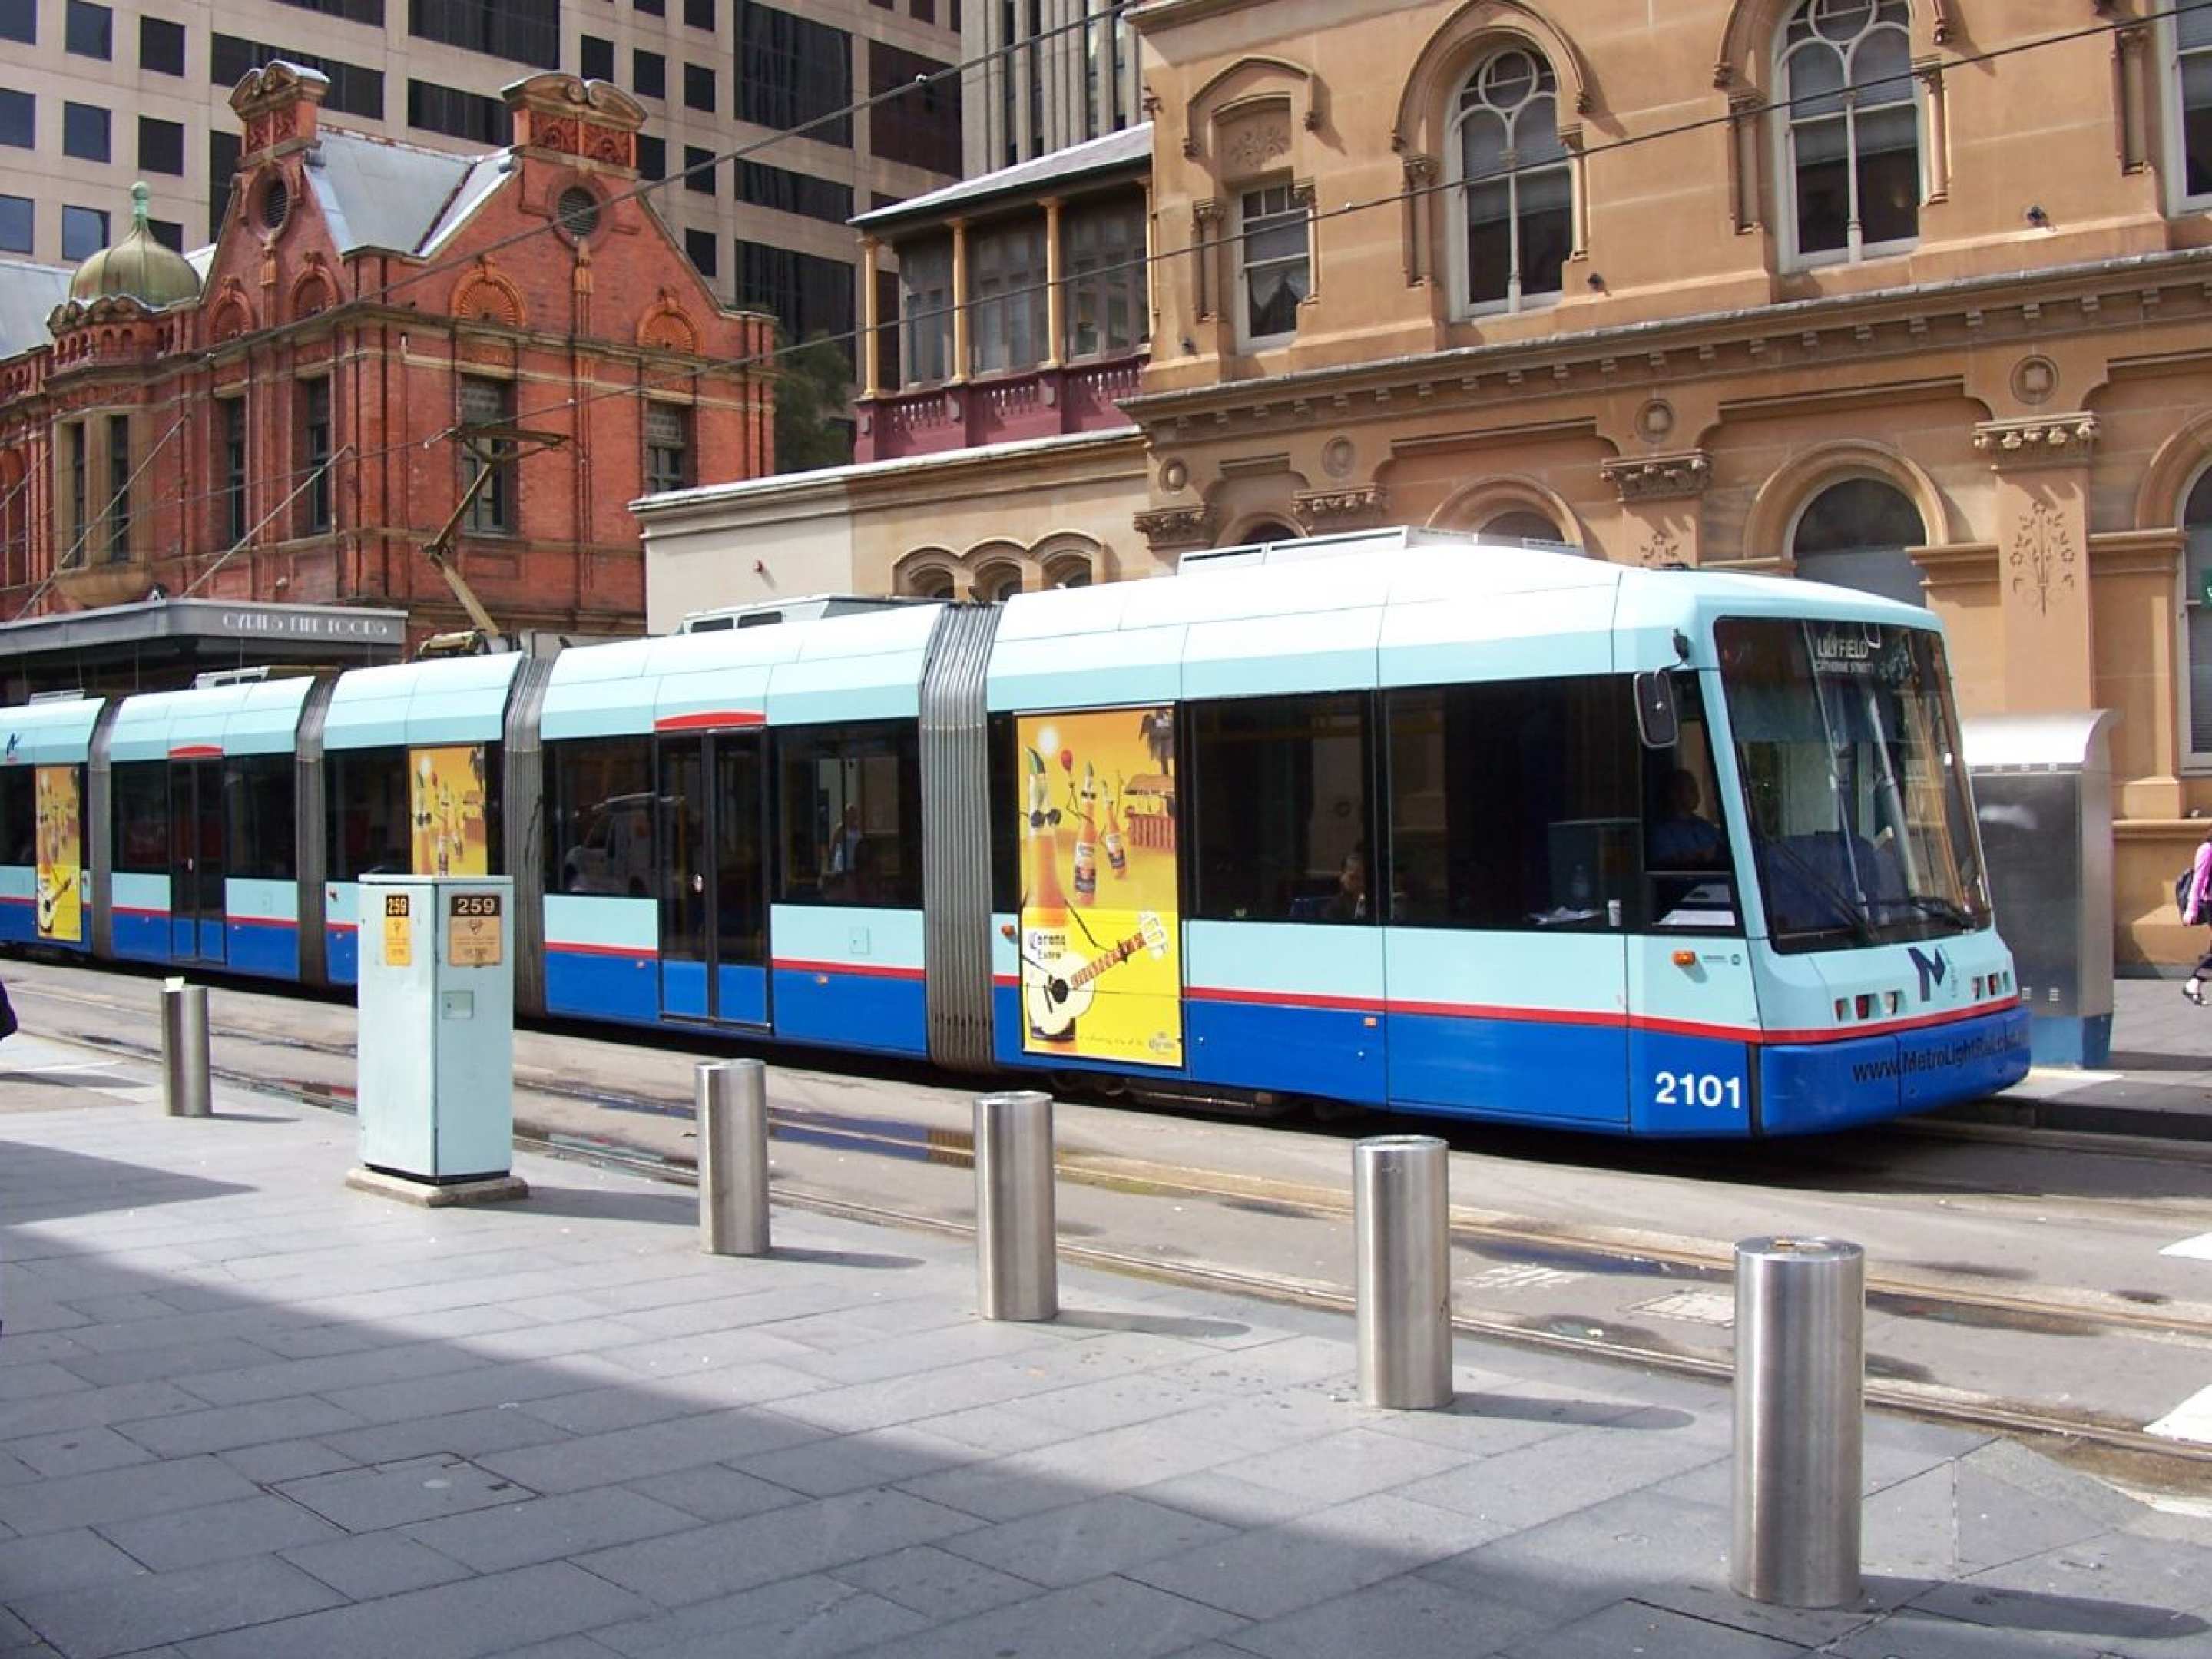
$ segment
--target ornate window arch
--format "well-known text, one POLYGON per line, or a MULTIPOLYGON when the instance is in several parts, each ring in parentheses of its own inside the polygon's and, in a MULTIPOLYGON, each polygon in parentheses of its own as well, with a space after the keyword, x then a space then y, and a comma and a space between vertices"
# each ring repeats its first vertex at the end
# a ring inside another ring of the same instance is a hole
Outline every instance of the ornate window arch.
POLYGON ((1777 202, 1786 261, 1796 266, 1847 262, 1907 250, 1917 241, 1923 191, 1922 108, 1913 58, 1909 0, 1796 0, 1779 21, 1772 42, 1777 202))
POLYGON ((971 593, 974 598, 985 603, 1000 602, 1019 594, 1025 588, 1024 572, 1019 565, 1008 560, 991 559, 975 569, 971 580, 971 593))
POLYGON ((1547 59, 1531 47, 1510 41, 1480 59, 1460 88, 1449 121, 1445 166, 1450 182, 1449 228, 1453 313, 1462 316, 1518 310, 1557 300, 1563 292, 1565 267, 1575 251, 1576 179, 1571 152, 1559 134, 1558 80, 1547 59))
POLYGON ((958 597, 962 585, 960 562, 948 550, 934 547, 915 550, 900 557, 893 569, 893 591, 902 596, 924 599, 951 599, 958 597))
POLYGON ((1923 577, 1911 556, 1911 549, 1926 544, 1928 529, 1920 510, 1904 490, 1888 478, 1861 472, 1834 478, 1803 499, 1793 518, 1787 543, 1796 575, 1924 607, 1923 577))
POLYGON ((1514 475, 1494 475, 1469 483, 1454 492, 1428 517, 1427 527, 1496 534, 1498 525, 1516 520, 1532 530, 1540 521, 1546 530, 1542 538, 1588 550, 1588 541, 1577 515, 1562 495, 1534 478, 1514 475))
POLYGON ((1788 568, 1793 534, 1808 505, 1828 487, 1853 477, 1868 477, 1887 482, 1906 498, 1920 519, 1927 545, 1942 545, 1955 539, 1950 507, 1929 474, 1917 463, 1893 449, 1869 440, 1844 439, 1815 445, 1796 454, 1759 488, 1747 514, 1741 538, 1741 556, 1753 561, 1772 561, 1788 568))
POLYGON ((1487 63, 1516 49, 1540 61, 1551 73, 1554 136, 1568 167, 1569 259, 1587 256, 1588 206, 1581 119, 1595 104, 1592 77, 1581 52, 1537 5, 1527 0, 1467 0, 1428 40, 1401 91, 1392 136, 1392 147, 1400 152, 1406 178, 1404 249, 1407 279, 1412 283, 1455 287, 1449 313, 1465 315, 1464 283, 1455 274, 1462 266, 1466 221, 1458 184, 1465 172, 1460 135, 1464 126, 1462 97, 1487 63))
POLYGON ((1514 507, 1496 514, 1480 526, 1479 533, 1486 538, 1545 543, 1564 541, 1564 536, 1551 514, 1524 507, 1514 507))

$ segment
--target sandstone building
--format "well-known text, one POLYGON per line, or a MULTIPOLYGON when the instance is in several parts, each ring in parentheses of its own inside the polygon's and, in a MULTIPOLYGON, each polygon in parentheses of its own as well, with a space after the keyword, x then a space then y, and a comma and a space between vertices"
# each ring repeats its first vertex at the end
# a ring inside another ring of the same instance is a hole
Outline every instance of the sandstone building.
MULTIPOLYGON (((2212 799, 2212 11, 2121 0, 1155 0, 1135 13, 1149 130, 1149 330, 1140 392, 1118 403, 1127 433, 1042 439, 989 501, 921 480, 960 473, 942 453, 878 462, 837 485, 852 497, 902 477, 898 539, 851 568, 860 580, 967 591, 987 539, 1028 550, 1074 516, 1112 556, 1099 575, 1147 575, 1191 548, 1401 521, 1559 540, 1607 559, 1814 576, 1923 602, 1944 618, 1966 712, 2113 708, 2121 959, 2195 956, 2169 896, 2212 799), (1062 507, 1063 457, 1117 441, 1142 488, 1062 507)), ((975 251, 1067 188, 1045 161, 1028 192, 956 206, 947 291, 969 318, 966 350, 879 376, 862 424, 895 408, 986 409, 1054 368, 1046 329, 1013 354, 975 343, 1006 293, 975 251)), ((948 303, 902 273, 901 334, 948 303)), ((716 545, 704 491, 685 508, 684 548, 716 545)), ((1077 280, 1066 242, 1044 279, 1066 298, 1077 280)))

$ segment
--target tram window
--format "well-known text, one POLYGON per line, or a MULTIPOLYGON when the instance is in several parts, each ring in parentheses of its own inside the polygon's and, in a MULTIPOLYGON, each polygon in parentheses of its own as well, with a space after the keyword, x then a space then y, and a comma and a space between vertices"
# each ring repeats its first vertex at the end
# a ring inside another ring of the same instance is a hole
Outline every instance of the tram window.
POLYGON ((368 873, 410 873, 411 848, 408 810, 408 754, 404 748, 393 747, 330 751, 325 758, 330 808, 328 859, 329 878, 334 881, 353 881, 368 873))
POLYGON ((657 890, 651 740, 637 736, 565 741, 546 744, 546 890, 550 893, 649 897, 657 890))
POLYGON ((1621 926, 1630 925, 1638 884, 1641 750, 1630 679, 1607 675, 1391 691, 1385 702, 1390 781, 1392 921, 1398 924, 1527 931, 1607 930, 1618 903, 1621 926))
POLYGON ((781 899, 787 902, 920 908, 922 890, 918 725, 888 721, 857 726, 793 730, 777 734, 781 899))
POLYGON ((1014 717, 1010 714, 991 714, 988 726, 988 787, 992 862, 992 907, 997 913, 1013 913, 1020 908, 1019 854, 1021 830, 1018 761, 1014 717))
POLYGON ((1194 915, 1203 920, 1366 923, 1378 919, 1369 883, 1372 856, 1370 699, 1363 693, 1245 699, 1194 705, 1189 708, 1194 860, 1194 915))
POLYGON ((1701 690, 1695 672, 1676 672, 1672 676, 1678 728, 1677 740, 1672 746, 1644 750, 1644 884, 1643 924, 1656 931, 1734 932, 1741 927, 1734 872, 1701 690))
POLYGON ((269 881, 290 881, 296 878, 296 790, 293 757, 288 754, 234 757, 224 763, 228 826, 227 874, 235 878, 269 881))
POLYGON ((34 768, 26 765, 0 767, 0 862, 27 867, 35 864, 34 768))
POLYGON ((113 828, 113 869, 119 873, 167 875, 171 872, 168 838, 168 766, 165 761, 118 763, 110 769, 113 828))

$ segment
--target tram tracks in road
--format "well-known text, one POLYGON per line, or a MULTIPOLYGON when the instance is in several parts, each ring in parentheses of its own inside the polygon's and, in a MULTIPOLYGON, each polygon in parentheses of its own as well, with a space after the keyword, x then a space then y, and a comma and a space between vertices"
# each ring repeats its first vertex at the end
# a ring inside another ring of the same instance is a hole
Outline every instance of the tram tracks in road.
MULTIPOLYGON (((2139 1331, 2212 1348, 2212 1304, 2192 1304, 2076 1287, 2045 1285, 2031 1295, 1976 1284, 1972 1265, 1935 1277, 1885 1271, 1870 1262, 1867 1284, 1872 1311, 2014 1328, 2063 1328, 2063 1334, 2087 1334, 2097 1328, 2139 1331)), ((1733 1258, 1723 1243, 1641 1230, 1556 1222, 1456 1204, 1451 1211, 1453 1246, 1504 1263, 1541 1261, 1601 1273, 1637 1272, 1713 1284, 1729 1282, 1733 1258)), ((1161 1164, 1063 1141, 1055 1161, 1060 1180, 1135 1194, 1201 1201, 1334 1223, 1350 1221, 1350 1191, 1263 1176, 1161 1164)), ((793 1105, 771 1103, 771 1132, 775 1138, 894 1158, 967 1166, 973 1154, 968 1130, 793 1105)), ((514 1069, 517 1089, 602 1111, 689 1122, 695 1110, 690 1097, 580 1084, 545 1067, 520 1064, 514 1069)), ((354 1045, 246 1026, 211 1024, 210 1037, 353 1062, 354 1045)), ((217 1066, 222 1081, 261 1091, 310 1091, 313 1104, 351 1108, 349 1094, 333 1094, 308 1080, 270 1079, 268 1074, 217 1066)), ((157 1047, 99 1031, 77 1031, 70 1038, 101 1049, 158 1060, 157 1047)), ((618 1134, 592 1140, 659 1168, 666 1160, 618 1134)), ((31 986, 29 994, 58 1001, 122 1009, 125 1003, 31 986)), ((2129 1206, 2136 1215, 2165 1210, 2192 1224, 2203 1218, 2198 1208, 2140 1202, 2129 1206)), ((2095 1149, 2100 1156, 2171 1158, 2172 1147, 2095 1149)), ((1958 1191, 1977 1196, 2016 1196, 1960 1184, 1958 1191)), ((2102 1208, 2106 1200, 2066 1200, 2102 1208)))
MULTIPOLYGON (((2212 1492, 2212 1447, 2151 1435, 2133 1420, 1952 1388, 1923 1376, 1884 1374, 1877 1358, 1868 1380, 1869 1402, 1930 1419, 2037 1438, 2055 1454, 2142 1489, 2212 1492)), ((1869 1264, 1870 1313, 1966 1327, 2072 1335, 2111 1334, 2212 1351, 2212 1304, 2142 1302, 2112 1292, 2050 1285, 2021 1291, 1966 1282, 1972 1266, 1940 1277, 1899 1273, 1869 1264)), ((1518 1216, 1455 1206, 1451 1237, 1459 1260, 1646 1277, 1719 1293, 1731 1280, 1730 1251, 1718 1241, 1518 1216)), ((518 1066, 517 1143, 533 1151, 682 1183, 696 1181, 692 1162, 621 1131, 623 1117, 689 1123, 693 1106, 686 1095, 597 1087, 537 1066, 518 1066), (532 1121, 528 1095, 610 1113, 605 1133, 532 1121)), ((1155 1163, 1086 1146, 1071 1137, 1056 1162, 1062 1182, 1342 1227, 1350 1218, 1349 1191, 1265 1176, 1155 1163)), ((1454 1324, 1468 1335, 1688 1376, 1725 1379, 1731 1364, 1723 1349, 1680 1344, 1631 1324, 1479 1306, 1462 1290, 1454 1324)), ((1319 1279, 1063 1237, 1063 1260, 1183 1285, 1336 1311, 1352 1310, 1349 1286, 1319 1279)), ((973 1162, 967 1131, 784 1103, 771 1109, 772 1133, 787 1142, 959 1167, 973 1162)), ((862 1199, 785 1173, 777 1176, 778 1201, 849 1218, 958 1235, 973 1231, 962 1218, 862 1199)), ((307 1106, 350 1113, 354 1104, 347 1085, 218 1060, 214 1071, 222 1082, 307 1106)), ((224 1023, 210 1033, 222 1042, 351 1064, 353 1044, 224 1023)), ((62 1038, 109 1054, 157 1060, 157 1047, 79 1023, 62 1038)), ((136 1009, 119 1000, 26 986, 28 994, 106 1012, 136 1009)))

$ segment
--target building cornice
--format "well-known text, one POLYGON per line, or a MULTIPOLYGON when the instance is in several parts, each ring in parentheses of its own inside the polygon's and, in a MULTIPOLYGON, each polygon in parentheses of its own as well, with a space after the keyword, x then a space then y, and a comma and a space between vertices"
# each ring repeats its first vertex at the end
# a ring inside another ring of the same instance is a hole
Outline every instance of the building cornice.
POLYGON ((873 493, 927 478, 933 489, 941 489, 943 479, 974 474, 977 483, 1000 470, 1018 475, 1033 487, 1038 465, 1059 459, 1099 464, 1125 448, 1141 461, 1146 447, 1143 434, 1133 427, 952 450, 709 485, 634 501, 629 507, 643 522, 672 529, 695 517, 712 517, 736 511, 779 516, 816 502, 830 505, 852 501, 863 490, 873 493))
MULTIPOLYGON (((1452 391, 1497 398, 1540 398, 1583 387, 1613 389, 1699 377, 1875 357, 1922 356, 1948 341, 1979 346, 2184 318, 2200 320, 2212 310, 2212 246, 1773 304, 1435 351, 1138 395, 1122 401, 1123 411, 1149 431, 1173 422, 1224 420, 1238 414, 1300 416, 1332 405, 1340 419, 1408 390, 1418 398, 1452 391)), ((2212 356, 2211 347, 2183 356, 2212 356)))

